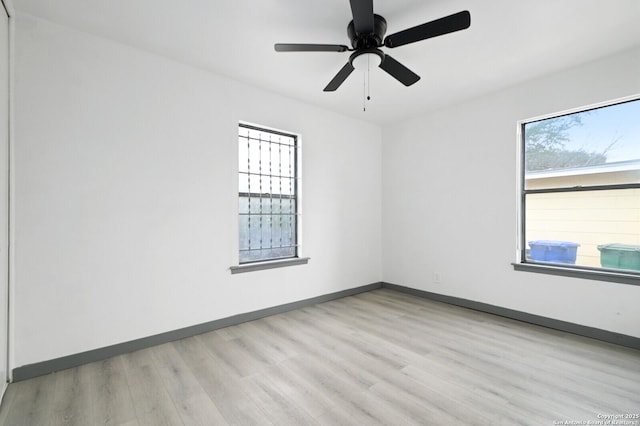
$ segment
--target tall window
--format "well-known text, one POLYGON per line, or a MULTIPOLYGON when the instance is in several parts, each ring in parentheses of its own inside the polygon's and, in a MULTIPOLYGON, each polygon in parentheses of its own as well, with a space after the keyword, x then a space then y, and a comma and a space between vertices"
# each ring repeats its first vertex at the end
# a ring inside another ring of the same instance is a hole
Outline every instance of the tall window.
POLYGON ((521 263, 555 264, 566 268, 595 269, 600 273, 609 271, 619 273, 640 274, 640 99, 636 98, 593 108, 521 122, 522 172, 521 263))
POLYGON ((297 135, 257 127, 240 123, 238 137, 239 149, 239 258, 241 264, 255 262, 298 257, 297 218, 297 135))

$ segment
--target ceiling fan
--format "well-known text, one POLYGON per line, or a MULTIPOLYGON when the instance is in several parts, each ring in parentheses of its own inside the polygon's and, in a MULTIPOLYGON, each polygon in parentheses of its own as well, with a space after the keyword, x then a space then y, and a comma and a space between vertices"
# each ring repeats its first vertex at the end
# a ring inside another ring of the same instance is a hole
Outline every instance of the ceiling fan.
POLYGON ((335 91, 355 69, 368 67, 371 61, 407 87, 419 81, 420 77, 412 71, 390 56, 381 51, 381 47, 393 48, 469 28, 470 24, 470 15, 469 11, 463 11, 410 28, 390 35, 384 38, 387 27, 386 20, 381 16, 373 13, 373 0, 350 0, 353 19, 347 26, 347 34, 351 41, 352 49, 345 45, 325 44, 300 44, 280 43, 274 44, 275 52, 353 52, 345 65, 335 76, 324 89, 325 92, 335 91))

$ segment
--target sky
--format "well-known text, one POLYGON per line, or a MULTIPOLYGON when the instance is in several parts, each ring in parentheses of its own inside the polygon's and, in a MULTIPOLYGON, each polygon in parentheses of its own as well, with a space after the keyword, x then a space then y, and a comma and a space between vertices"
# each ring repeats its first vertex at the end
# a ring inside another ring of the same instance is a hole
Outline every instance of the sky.
POLYGON ((581 116, 583 125, 572 128, 569 132, 571 140, 564 146, 568 149, 577 149, 582 148, 589 152, 600 152, 617 139, 616 143, 607 153, 607 162, 613 162, 640 159, 640 99, 637 100, 584 112, 576 114, 581 116))

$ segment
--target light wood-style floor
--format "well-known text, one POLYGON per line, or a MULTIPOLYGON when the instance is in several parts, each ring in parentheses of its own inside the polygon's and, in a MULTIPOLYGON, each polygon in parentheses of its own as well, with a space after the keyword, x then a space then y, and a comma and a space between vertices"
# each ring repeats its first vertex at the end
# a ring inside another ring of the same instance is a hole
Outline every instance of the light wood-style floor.
POLYGON ((259 425, 267 424, 284 425, 376 425, 452 425, 553 425, 555 421, 598 422, 598 415, 640 414, 640 352, 621 347, 407 295, 386 288, 274 316, 10 385, 0 409, 0 425, 259 425))

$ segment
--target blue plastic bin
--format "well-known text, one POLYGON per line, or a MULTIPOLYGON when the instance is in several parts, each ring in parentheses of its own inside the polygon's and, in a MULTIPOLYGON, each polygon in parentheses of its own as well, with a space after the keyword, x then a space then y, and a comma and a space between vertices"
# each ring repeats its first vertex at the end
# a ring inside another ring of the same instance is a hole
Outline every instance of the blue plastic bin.
POLYGON ((538 261, 563 263, 572 264, 576 262, 577 248, 581 245, 574 242, 550 240, 537 240, 529 242, 530 249, 530 256, 531 260, 538 261))

